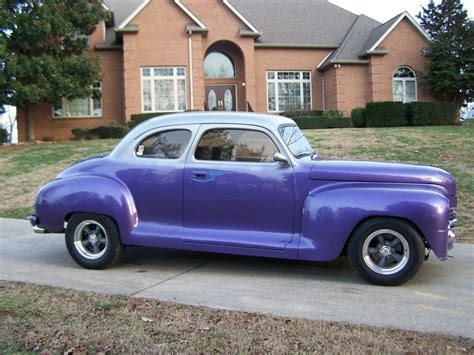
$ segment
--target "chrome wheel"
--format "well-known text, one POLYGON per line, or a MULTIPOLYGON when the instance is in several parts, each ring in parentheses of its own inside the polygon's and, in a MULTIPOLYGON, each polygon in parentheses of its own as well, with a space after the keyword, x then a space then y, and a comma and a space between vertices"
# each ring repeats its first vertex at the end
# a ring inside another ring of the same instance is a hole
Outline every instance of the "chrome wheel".
POLYGON ((93 220, 85 220, 78 224, 74 232, 74 246, 78 253, 83 257, 90 260, 96 260, 103 256, 106 252, 109 242, 109 238, 105 229, 101 224, 93 220))
POLYGON ((362 251, 363 260, 370 269, 375 272, 382 275, 391 275, 396 273, 403 269, 408 263, 410 255, 410 249, 407 239, 400 233, 390 229, 380 229, 370 234, 365 240, 363 244, 362 251))

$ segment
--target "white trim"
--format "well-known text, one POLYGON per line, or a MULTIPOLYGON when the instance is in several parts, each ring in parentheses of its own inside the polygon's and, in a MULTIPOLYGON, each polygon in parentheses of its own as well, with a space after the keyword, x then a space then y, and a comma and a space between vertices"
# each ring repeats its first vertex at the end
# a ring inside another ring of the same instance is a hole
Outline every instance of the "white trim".
POLYGON ((175 4, 179 6, 193 21, 195 21, 198 26, 202 28, 206 28, 206 26, 190 11, 182 2, 181 4, 181 0, 174 0, 175 4))
POLYGON ((108 11, 112 11, 111 10, 105 3, 105 2, 102 1, 101 4, 104 9, 108 11))
POLYGON ((403 97, 401 102, 406 103, 419 101, 418 100, 418 81, 416 75, 416 73, 414 69, 408 66, 404 65, 402 65, 395 70, 392 75, 392 100, 395 102, 399 102, 401 101, 395 101, 395 97, 394 83, 397 82, 401 82, 402 84, 402 95, 403 97), (415 84, 415 97, 413 101, 407 101, 407 97, 406 84, 408 82, 414 82, 415 84), (395 77, 394 74, 401 68, 407 68, 411 70, 415 76, 413 77, 395 77))
POLYGON ((186 66, 145 66, 140 68, 140 79, 141 84, 140 88, 141 104, 141 109, 142 113, 150 113, 173 112, 183 112, 187 110, 188 106, 188 98, 187 89, 188 83, 187 74, 188 70, 187 70, 186 66), (155 95, 155 80, 169 80, 172 79, 174 84, 173 92, 174 104, 174 110, 153 110, 156 108, 155 95), (144 101, 143 84, 144 80, 151 80, 151 111, 145 111, 144 106, 144 101), (180 78, 185 80, 185 96, 186 100, 185 105, 186 106, 184 110, 179 110, 178 86, 177 82, 180 78), (154 69, 173 69, 173 75, 171 76, 156 77, 154 74, 154 69), (150 69, 152 75, 149 77, 143 77, 143 69, 150 69), (186 70, 184 76, 177 75, 177 70, 178 68, 186 70))
MULTIPOLYGON (((67 102, 75 99, 69 99, 61 98, 61 107, 51 105, 52 109, 52 119, 60 119, 83 118, 103 118, 104 114, 103 113, 104 109, 103 104, 103 96, 100 97, 100 115, 94 115, 94 100, 96 100, 92 96, 81 98, 84 99, 88 99, 89 103, 89 109, 90 115, 66 115, 67 102), (63 114, 58 116, 54 113, 56 108, 60 108, 63 114)), ((97 89, 102 93, 102 83, 98 82, 99 85, 97 89)))
POLYGON ((369 53, 375 50, 380 44, 392 31, 404 18, 407 18, 419 31, 419 32, 423 34, 427 40, 431 42, 432 40, 426 32, 422 29, 418 23, 408 12, 403 12, 395 22, 377 41, 368 51, 369 53))
POLYGON ((118 29, 122 29, 128 25, 143 9, 143 8, 149 4, 150 0, 144 0, 144 2, 131 13, 117 28, 118 29))
POLYGON ((323 60, 318 64, 317 69, 321 69, 320 68, 326 61, 334 52, 334 50, 332 51, 330 51, 327 56, 325 56, 323 60))
POLYGON ((242 15, 234 6, 230 4, 228 0, 223 0, 223 2, 239 19, 243 22, 255 33, 259 33, 259 31, 242 15))
POLYGON ((311 70, 265 70, 266 82, 266 94, 267 98, 266 107, 268 113, 278 113, 285 112, 279 110, 278 82, 291 83, 300 82, 301 107, 303 107, 304 100, 304 96, 303 83, 310 83, 310 105, 309 109, 312 110, 313 108, 313 86, 312 88, 313 82, 312 78, 313 76, 311 70), (275 110, 270 111, 268 96, 268 85, 270 82, 275 84, 275 110), (300 73, 300 79, 278 79, 278 72, 283 72, 300 73), (267 74, 271 72, 274 73, 275 77, 274 79, 269 79, 267 74), (309 73, 310 77, 309 79, 303 79, 303 73, 309 73))

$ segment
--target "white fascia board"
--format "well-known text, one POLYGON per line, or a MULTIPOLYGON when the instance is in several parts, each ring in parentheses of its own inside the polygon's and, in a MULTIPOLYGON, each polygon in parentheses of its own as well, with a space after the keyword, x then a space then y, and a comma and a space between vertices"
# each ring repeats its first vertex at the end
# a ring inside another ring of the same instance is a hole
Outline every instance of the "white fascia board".
POLYGON ((429 36, 421 27, 418 23, 408 12, 403 12, 399 17, 392 25, 377 41, 369 50, 368 53, 369 53, 375 50, 380 44, 393 30, 404 18, 407 18, 423 35, 427 40, 431 42, 432 40, 429 36))
POLYGON ((230 4, 228 0, 223 0, 223 2, 231 11, 255 33, 259 33, 259 32, 243 15, 231 4, 230 4))
POLYGON ((105 2, 102 1, 101 4, 104 9, 108 11, 112 11, 111 10, 105 3, 105 2))
POLYGON ((175 4, 181 8, 197 25, 202 28, 206 28, 206 27, 190 10, 179 0, 174 0, 175 4))
POLYGON ((117 28, 118 29, 122 29, 126 27, 143 9, 143 8, 149 4, 150 0, 144 0, 144 2, 131 13, 117 28))
POLYGON ((334 52, 335 51, 330 51, 319 64, 318 63, 317 69, 321 69, 320 68, 326 61, 334 52))

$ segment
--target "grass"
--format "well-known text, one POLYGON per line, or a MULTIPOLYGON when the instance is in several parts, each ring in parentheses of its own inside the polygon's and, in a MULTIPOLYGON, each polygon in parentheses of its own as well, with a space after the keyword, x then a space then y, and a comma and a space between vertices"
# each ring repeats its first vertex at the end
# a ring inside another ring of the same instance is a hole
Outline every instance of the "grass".
POLYGON ((96 294, 20 283, 0 282, 0 353, 32 352, 53 353, 63 352, 158 353, 289 353, 313 352, 326 353, 472 353, 474 349, 474 340, 444 335, 401 330, 349 325, 342 323, 278 317, 181 305, 153 300, 96 294))
POLYGON ((87 157, 110 152, 118 142, 117 140, 97 140, 95 141, 76 141, 48 143, 24 144, 0 147, 0 187, 0 199, 2 203, 0 207, 0 217, 11 218, 24 218, 33 213, 34 198, 38 189, 47 182, 55 177, 59 172, 72 163, 87 157))
POLYGON ((321 130, 306 130, 305 134, 320 155, 335 158, 363 159, 425 164, 442 168, 453 174, 456 179, 458 187, 458 206, 460 223, 457 230, 459 236, 458 241, 474 243, 474 159, 472 153, 474 149, 474 125, 467 125, 463 126, 431 127, 378 128, 321 130))
MULTIPOLYGON (((427 164, 443 168, 452 173, 457 179, 460 220, 458 231, 460 242, 474 242, 474 159, 472 155, 474 148, 474 125, 463 125, 465 126, 390 128, 308 130, 304 132, 321 156, 357 159, 382 160, 427 164)), ((45 183, 50 180, 69 164, 89 156, 109 152, 116 144, 117 140, 98 140, 92 141, 48 143, 0 147, 0 183, 2 187, 0 191, 0 217, 24 218, 33 212, 33 204, 36 191, 45 183)))

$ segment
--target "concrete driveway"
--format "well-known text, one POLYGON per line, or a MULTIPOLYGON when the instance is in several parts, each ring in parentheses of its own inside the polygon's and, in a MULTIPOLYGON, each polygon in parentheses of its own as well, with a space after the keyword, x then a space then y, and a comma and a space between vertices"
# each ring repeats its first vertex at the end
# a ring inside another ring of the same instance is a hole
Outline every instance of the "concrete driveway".
POLYGON ((0 219, 0 280, 20 281, 104 293, 124 294, 136 297, 144 297, 187 304, 288 316, 363 324, 451 334, 474 338, 474 245, 456 245, 449 260, 440 263, 434 256, 424 264, 417 276, 406 284, 398 287, 378 287, 367 284, 351 271, 348 261, 344 258, 332 263, 320 264, 247 257, 173 251, 145 248, 128 248, 123 262, 114 268, 102 271, 85 270, 77 266, 68 255, 62 235, 34 235, 27 221, 0 219))

